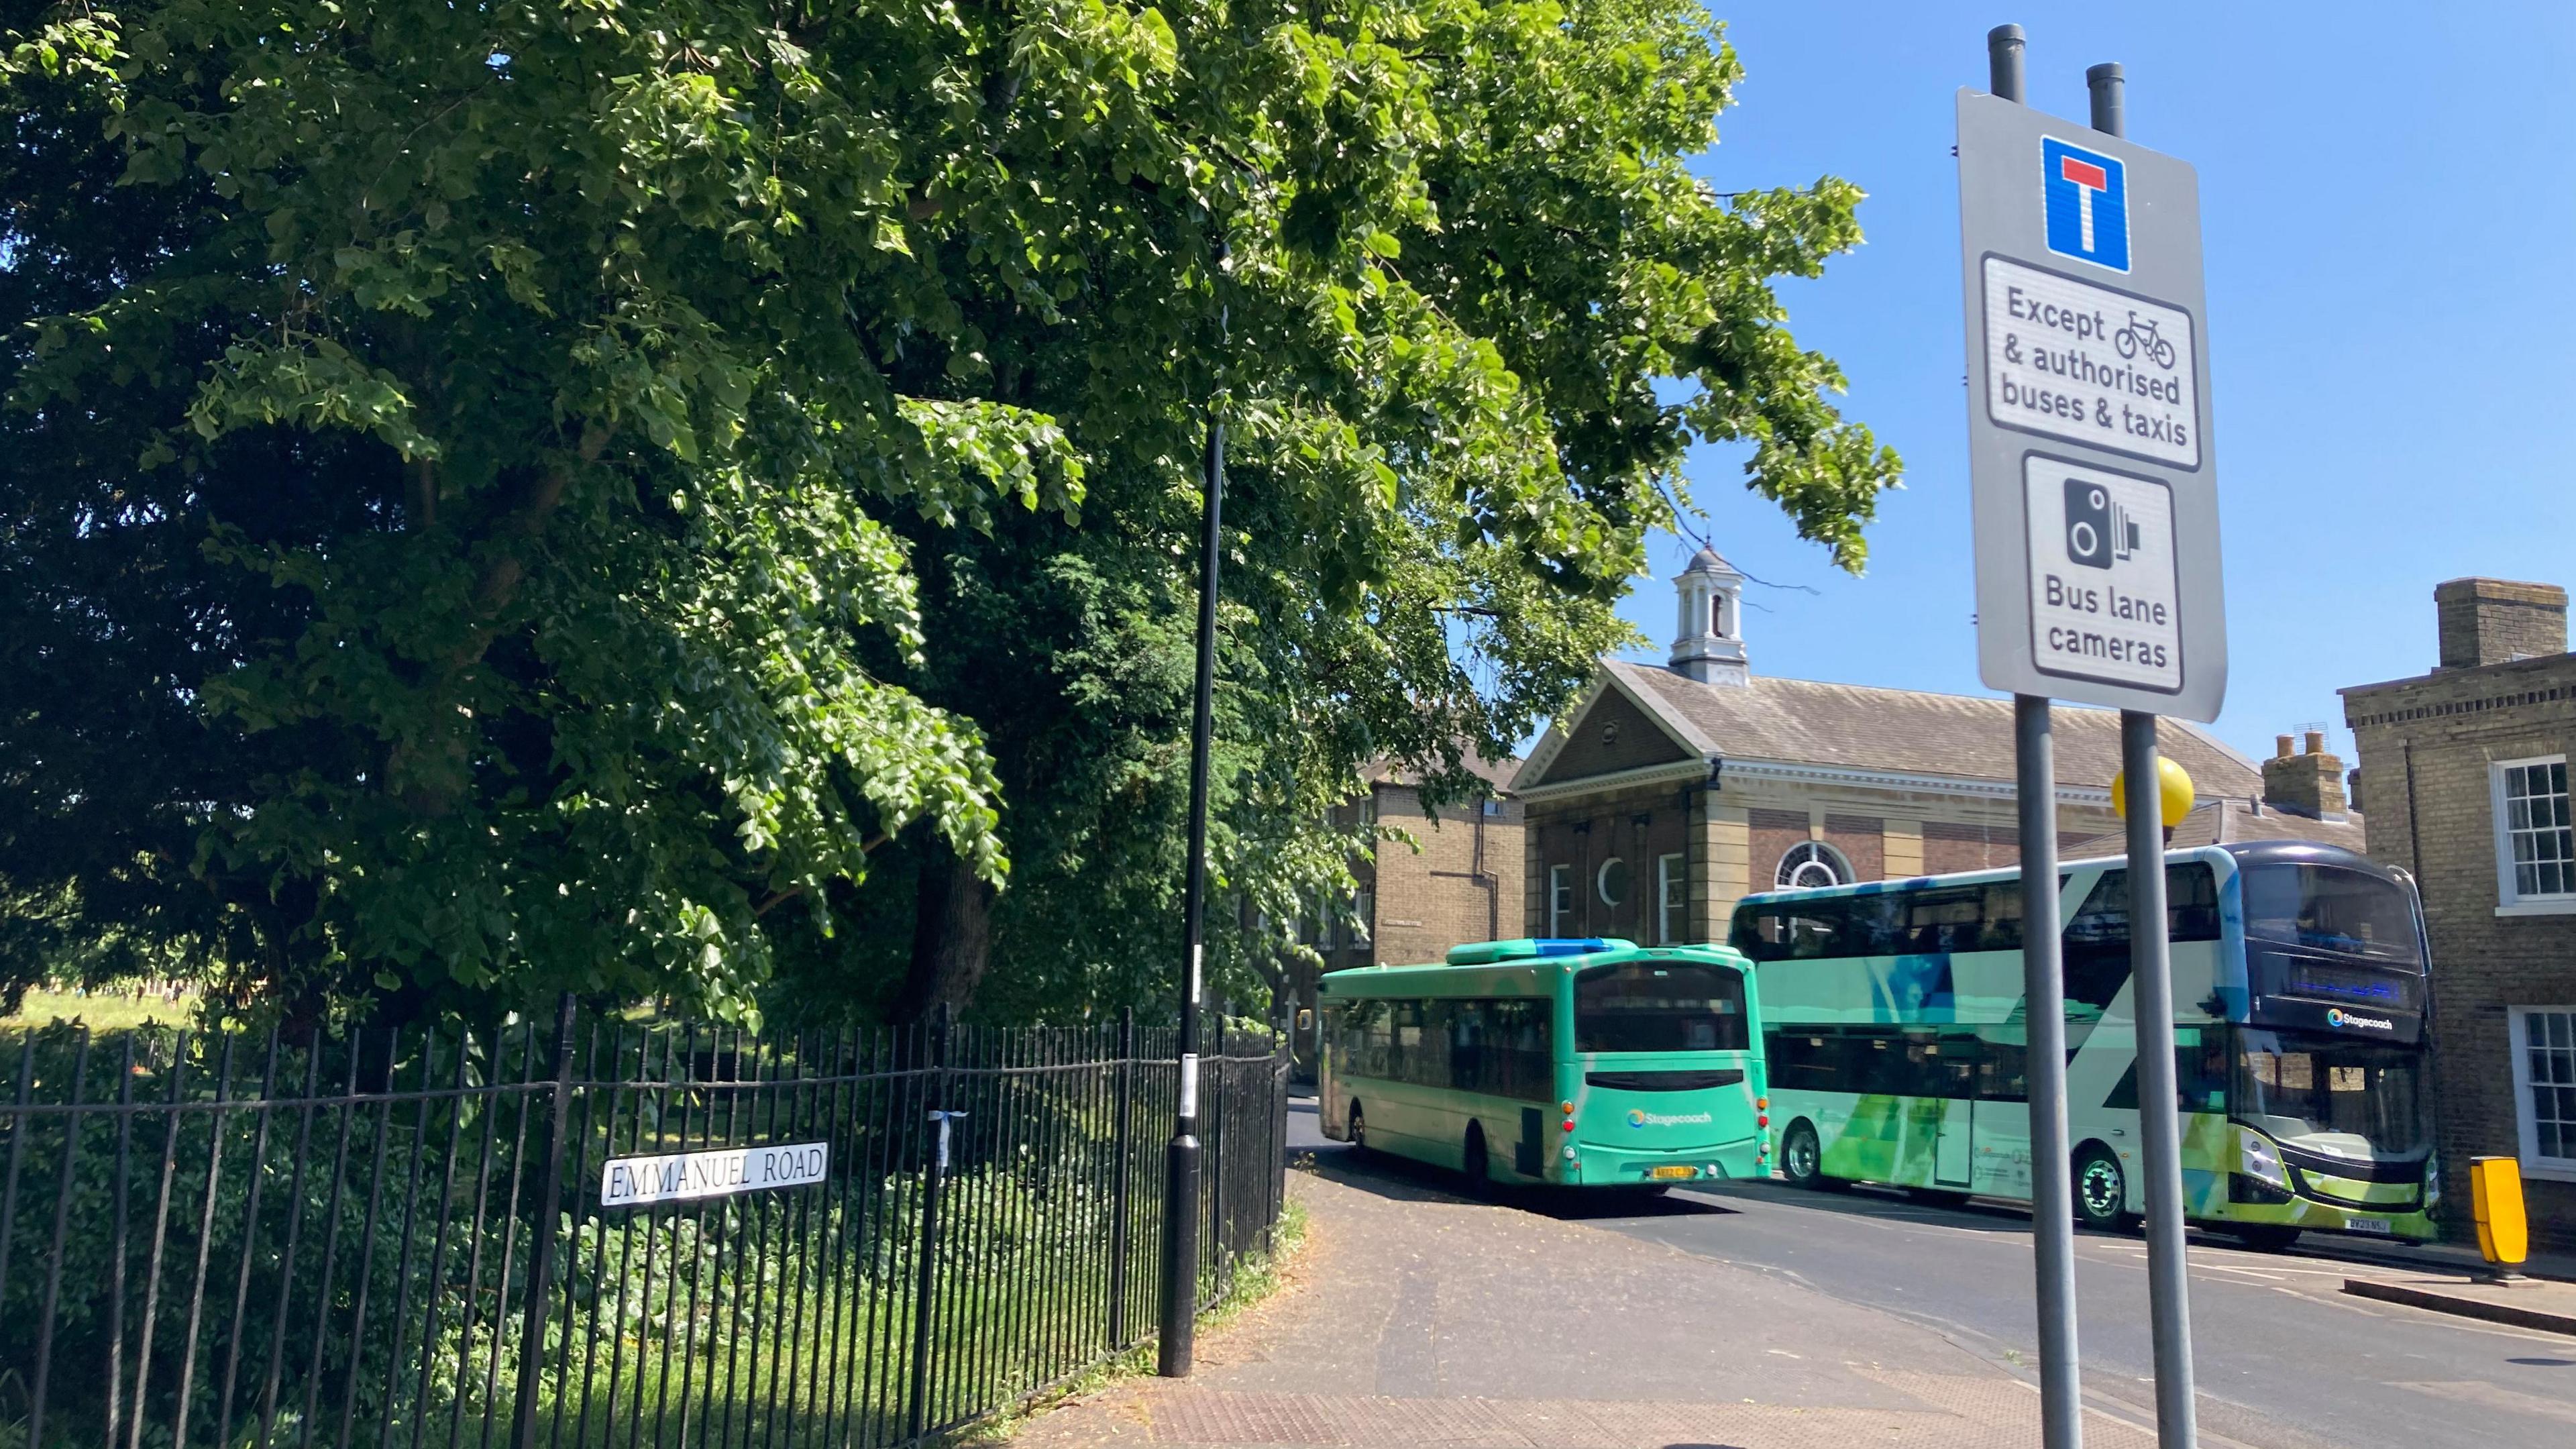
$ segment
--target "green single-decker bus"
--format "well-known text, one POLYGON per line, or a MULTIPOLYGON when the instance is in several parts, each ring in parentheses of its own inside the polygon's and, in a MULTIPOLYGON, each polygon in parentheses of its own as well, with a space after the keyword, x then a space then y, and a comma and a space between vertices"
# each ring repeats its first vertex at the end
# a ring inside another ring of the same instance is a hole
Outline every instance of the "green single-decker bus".
POLYGON ((1358 968, 1324 975, 1319 998, 1324 1020, 1318 1111, 1325 1137, 1464 1171, 1473 1181, 1616 1187, 1647 1192, 1694 1180, 1769 1176, 1762 1024, 1752 964, 1724 946, 1642 948, 1620 939, 1494 941, 1457 947, 1442 964, 1358 968))

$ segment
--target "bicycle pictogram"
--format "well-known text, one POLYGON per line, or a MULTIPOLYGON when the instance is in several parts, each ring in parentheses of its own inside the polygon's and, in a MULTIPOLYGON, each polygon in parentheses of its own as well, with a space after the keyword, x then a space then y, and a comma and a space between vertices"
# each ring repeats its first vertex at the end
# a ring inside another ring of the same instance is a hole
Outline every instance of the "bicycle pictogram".
POLYGON ((2123 359, 2134 359, 2142 348, 2161 369, 2171 370, 2175 366, 2177 355, 2174 344, 2161 336, 2156 322, 2151 318, 2142 319, 2136 311, 2130 310, 2128 324, 2113 335, 2115 347, 2123 359))

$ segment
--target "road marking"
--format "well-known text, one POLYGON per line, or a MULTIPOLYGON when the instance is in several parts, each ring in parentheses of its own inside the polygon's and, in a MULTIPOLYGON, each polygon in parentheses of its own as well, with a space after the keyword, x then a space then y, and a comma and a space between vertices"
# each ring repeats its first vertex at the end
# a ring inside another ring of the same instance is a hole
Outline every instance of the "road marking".
POLYGON ((2394 1382, 2389 1386, 2488 1408, 2499 1408, 2535 1417, 2576 1424, 2576 1403, 2528 1394, 2483 1381, 2394 1382))

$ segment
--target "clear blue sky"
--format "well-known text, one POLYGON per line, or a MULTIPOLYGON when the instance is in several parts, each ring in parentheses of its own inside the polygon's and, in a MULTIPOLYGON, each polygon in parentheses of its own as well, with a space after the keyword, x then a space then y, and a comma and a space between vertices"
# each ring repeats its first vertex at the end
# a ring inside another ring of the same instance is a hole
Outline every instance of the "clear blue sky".
MULTIPOLYGON (((2576 121, 2566 100, 2576 72, 2576 5, 2563 0, 2478 5, 1813 3, 1719 4, 1748 75, 1701 170, 1720 189, 1804 183, 1831 172, 1863 186, 1866 246, 1783 294, 1799 341, 1838 358, 1851 379, 1845 408, 1904 456, 1907 488, 1884 498, 1866 578, 1847 578, 1741 485, 1740 451, 1702 449, 1690 471, 1718 547, 1751 575, 1820 592, 1748 587, 1747 640, 1757 673, 1980 694, 1973 639, 1953 97, 1959 85, 1985 87, 1985 31, 2008 21, 2029 31, 2030 103, 2062 116, 2085 116, 2084 67, 2107 60, 2127 67, 2129 138, 2194 162, 2201 178, 2231 667, 2220 736, 2259 757, 2275 733, 2320 720, 2349 762, 2337 687, 2424 672, 2436 657, 2432 585, 2468 573, 2576 585, 2576 121)), ((1667 535, 1622 612, 1665 651, 1673 624, 1670 586, 1691 547, 1667 535)))

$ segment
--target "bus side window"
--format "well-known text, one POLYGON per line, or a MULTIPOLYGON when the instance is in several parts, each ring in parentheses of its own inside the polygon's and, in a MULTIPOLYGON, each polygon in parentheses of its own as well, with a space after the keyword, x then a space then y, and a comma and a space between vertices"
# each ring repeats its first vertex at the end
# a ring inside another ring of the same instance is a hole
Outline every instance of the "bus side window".
MULTIPOLYGON (((2067 1001, 2107 1009, 2130 976, 2130 940, 2127 873, 2124 868, 2105 871, 2068 927, 2064 939, 2064 966, 2067 1001)), ((2219 938, 2215 875, 2204 862, 2183 862, 2167 866, 2168 939, 2177 942, 2213 941, 2219 938)))
POLYGON ((1405 1068, 1401 1079, 1423 1086, 1445 1088, 1450 1085, 1451 1062, 1449 1052, 1453 1002, 1434 1000, 1403 1003, 1412 1015, 1402 1027, 1405 1068))
POLYGON ((1387 1001, 1370 1000, 1355 1003, 1350 1013, 1355 1041, 1353 1074, 1384 1079, 1389 1075, 1389 1041, 1391 1018, 1387 1001))
POLYGON ((1983 888, 1981 949, 1992 951, 2017 951, 2023 949, 2023 918, 2021 885, 2018 881, 1991 882, 1983 888))
POLYGON ((1552 1045, 1552 1002, 1526 999, 1492 1002, 1496 1026, 1496 1046, 1504 1066, 1494 1090, 1497 1094, 1541 1102, 1555 1097, 1552 1045))
MULTIPOLYGON (((2176 1028, 2176 1078, 2178 1109, 2184 1112, 2215 1112, 2225 1110, 2226 1064, 2223 1034, 2215 1028, 2187 1027, 2176 1028)), ((2139 1106, 2138 1068, 2134 1058, 2103 1104, 2109 1109, 2134 1110, 2139 1106)))
POLYGON ((1449 1085, 1458 1091, 1492 1092, 1486 1048, 1492 1003, 1481 1001, 1448 1002, 1449 1041, 1448 1045, 1449 1085))
POLYGON ((1778 907, 1748 907, 1735 916, 1729 937, 1731 946, 1756 962, 1783 959, 1787 956, 1788 917, 1785 909, 1778 907))
POLYGON ((2069 1007, 2080 1004, 2106 1011, 2130 975, 2127 884, 2125 869, 2104 871, 2065 931, 2063 951, 2064 993, 2069 1007))
MULTIPOLYGON (((2006 1038, 2006 1028, 1988 1026, 1977 1030, 1979 1055, 1977 1078, 1977 1096, 1984 1100, 2018 1102, 2027 1100, 2027 1043, 2021 1040, 2006 1038)), ((2011 1035, 2018 1038, 2021 1028, 2010 1028, 2011 1035)))
POLYGON ((2167 894, 2169 938, 2174 941, 2215 941, 2220 939, 2219 914, 2215 873, 2207 863, 2189 862, 2170 865, 2167 872, 2167 894))
POLYGON ((1843 939, 1851 898, 1830 898, 1811 902, 1802 902, 1791 910, 1785 921, 1785 954, 1790 959, 1826 959, 1851 954, 1851 947, 1843 939))
POLYGON ((1978 886, 1959 886, 1913 892, 1893 899, 1901 902, 1903 913, 1902 938, 1887 954, 1934 954, 1988 949, 1984 944, 1985 889, 1978 886))

